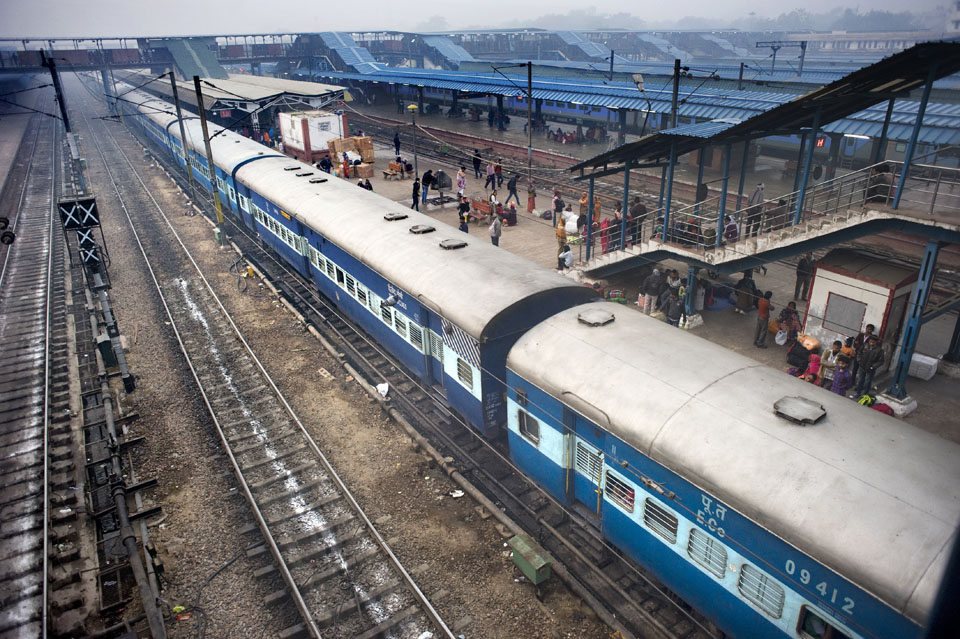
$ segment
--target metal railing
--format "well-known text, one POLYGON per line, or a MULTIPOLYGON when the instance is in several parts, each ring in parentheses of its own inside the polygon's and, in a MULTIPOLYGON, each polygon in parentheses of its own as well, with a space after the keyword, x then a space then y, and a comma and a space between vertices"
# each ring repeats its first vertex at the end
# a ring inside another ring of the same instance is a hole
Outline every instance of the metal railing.
MULTIPOLYGON (((620 226, 611 224, 604 233, 599 224, 594 225, 590 255, 591 260, 604 253, 613 252, 642 240, 647 241, 653 236, 703 254, 724 244, 728 245, 782 230, 807 222, 830 217, 852 209, 864 209, 873 206, 892 207, 896 198, 903 166, 902 162, 886 161, 809 186, 803 193, 802 211, 796 212, 801 191, 790 192, 755 205, 724 211, 721 218, 721 195, 711 196, 701 201, 672 208, 664 235, 663 208, 650 211, 640 225, 628 224, 625 243, 620 242, 620 226)), ((960 168, 918 164, 912 164, 897 209, 933 216, 954 223, 960 223, 960 168)), ((571 243, 579 244, 579 262, 586 260, 586 232, 571 243)))

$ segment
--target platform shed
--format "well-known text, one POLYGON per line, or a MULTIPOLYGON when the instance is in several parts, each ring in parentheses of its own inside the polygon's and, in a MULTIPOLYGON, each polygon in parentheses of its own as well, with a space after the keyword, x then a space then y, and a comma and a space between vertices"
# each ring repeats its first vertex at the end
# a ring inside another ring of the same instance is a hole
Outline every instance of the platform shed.
POLYGON ((863 252, 845 249, 834 249, 817 262, 810 291, 808 308, 804 320, 804 333, 819 339, 824 348, 834 341, 856 336, 868 323, 875 326, 888 356, 894 350, 899 341, 909 297, 917 283, 917 271, 909 266, 863 252))
POLYGON ((296 112, 282 112, 278 114, 279 124, 285 150, 301 161, 312 164, 329 155, 329 140, 343 137, 348 130, 347 126, 346 115, 325 111, 300 111, 296 112))

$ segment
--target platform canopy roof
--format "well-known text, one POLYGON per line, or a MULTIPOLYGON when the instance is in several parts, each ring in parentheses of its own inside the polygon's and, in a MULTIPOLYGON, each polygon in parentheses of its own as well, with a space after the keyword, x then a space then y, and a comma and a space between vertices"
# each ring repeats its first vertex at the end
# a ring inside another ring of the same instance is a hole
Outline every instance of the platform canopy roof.
MULTIPOLYGON (((811 127, 816 113, 820 111, 820 127, 826 131, 844 129, 835 123, 873 107, 869 112, 876 113, 876 105, 896 97, 905 97, 913 90, 922 86, 930 76, 935 80, 960 71, 960 42, 928 42, 919 44, 852 73, 821 88, 764 112, 744 119, 729 118, 663 130, 594 157, 570 168, 572 172, 609 165, 643 160, 648 161, 666 157, 673 147, 679 156, 702 147, 707 140, 713 145, 769 136, 795 133, 811 127)), ((956 105, 932 105, 931 115, 947 117, 956 111, 956 105)), ((884 108, 880 107, 880 118, 859 119, 873 124, 877 134, 882 126, 884 108)), ((901 114, 901 126, 913 126, 901 114)), ((908 108, 916 115, 918 105, 914 103, 908 108)))
MULTIPOLYGON (((243 74, 230 74, 228 79, 200 78, 205 109, 238 109, 249 111, 262 107, 268 102, 285 102, 291 105, 319 108, 331 100, 344 99, 345 87, 318 83, 243 74)), ((168 76, 149 82, 156 75, 141 71, 124 74, 127 81, 168 98, 173 95, 168 76)), ((193 80, 177 82, 179 99, 195 107, 197 102, 193 80)))

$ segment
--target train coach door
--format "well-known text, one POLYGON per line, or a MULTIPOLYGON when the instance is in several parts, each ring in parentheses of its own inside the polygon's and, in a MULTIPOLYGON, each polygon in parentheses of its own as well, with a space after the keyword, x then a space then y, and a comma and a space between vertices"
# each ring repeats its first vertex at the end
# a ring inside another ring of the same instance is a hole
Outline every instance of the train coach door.
POLYGON ((565 407, 564 412, 564 421, 568 428, 568 432, 572 432, 570 439, 572 449, 570 453, 573 493, 575 500, 583 504, 593 514, 599 517, 601 513, 603 480, 602 470, 603 464, 602 441, 597 438, 593 426, 585 423, 574 413, 565 407), (574 427, 570 429, 568 422, 574 422, 574 427), (567 413, 571 414, 575 419, 569 419, 567 413))

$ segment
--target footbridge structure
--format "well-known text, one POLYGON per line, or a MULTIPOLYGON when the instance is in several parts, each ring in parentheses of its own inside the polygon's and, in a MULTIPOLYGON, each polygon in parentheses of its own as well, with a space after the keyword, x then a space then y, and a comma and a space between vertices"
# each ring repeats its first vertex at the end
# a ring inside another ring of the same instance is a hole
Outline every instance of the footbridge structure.
MULTIPOLYGON (((921 325, 932 317, 960 307, 960 297, 925 311, 940 248, 946 243, 960 243, 960 169, 913 162, 933 82, 960 71, 960 42, 923 43, 862 69, 810 93, 745 120, 720 120, 660 131, 571 167, 588 186, 586 233, 578 271, 598 277, 669 257, 688 263, 687 312, 692 315, 694 280, 698 268, 727 274, 881 232, 894 231, 924 237, 928 240, 915 288, 909 301, 899 356, 889 390, 890 400, 909 405, 905 383, 921 325), (832 122, 886 100, 888 106, 872 166, 814 183, 813 157, 818 134, 832 122), (742 195, 751 140, 786 133, 801 133, 802 140, 793 191, 768 200, 761 191, 745 203, 742 195), (642 168, 661 168, 661 193, 655 209, 628 222, 626 214, 598 236, 593 218, 595 180, 622 173, 624 182, 621 209, 630 211, 629 188, 631 171, 642 168), (916 91, 921 92, 916 117, 902 162, 886 162, 883 156, 895 101, 916 91), (679 157, 692 151, 699 154, 696 202, 679 206, 672 199, 674 172, 679 157), (722 149, 720 190, 713 193, 703 182, 704 157, 712 146, 722 149), (738 188, 734 197, 729 188, 732 145, 743 144, 738 188)), ((960 319, 945 359, 960 364, 960 319)))

